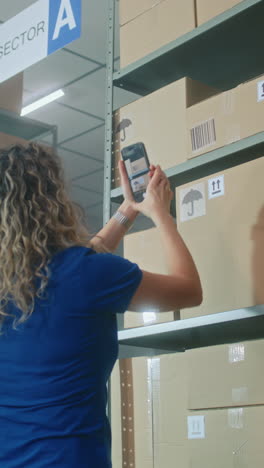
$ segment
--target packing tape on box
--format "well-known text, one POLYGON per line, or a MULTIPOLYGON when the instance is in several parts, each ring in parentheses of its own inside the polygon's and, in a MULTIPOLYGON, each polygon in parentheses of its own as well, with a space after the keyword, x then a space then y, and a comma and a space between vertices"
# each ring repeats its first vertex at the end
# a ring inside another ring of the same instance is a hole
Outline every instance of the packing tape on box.
POLYGON ((121 401, 121 412, 122 444, 122 466, 135 467, 135 447, 134 424, 134 404, 133 381, 133 376, 132 359, 122 359, 119 361, 120 377, 121 401))
POLYGON ((153 437, 153 445, 152 449, 153 449, 154 460, 160 458, 158 453, 159 449, 159 444, 158 442, 159 438, 159 434, 158 434, 160 426, 160 385, 160 357, 156 357, 151 359, 151 370, 152 392, 152 411, 153 437))
MULTIPOLYGON (((228 423, 229 427, 237 431, 242 430, 244 427, 244 412, 243 408, 231 408, 233 409, 228 409, 228 423)), ((241 461, 241 457, 240 456, 242 452, 248 441, 246 438, 246 440, 242 440, 241 441, 239 437, 237 437, 237 445, 234 449, 232 453, 233 457, 233 468, 238 468, 242 467, 241 461)), ((234 439, 236 440, 236 436, 234 439)))
POLYGON ((243 427, 243 408, 231 408, 233 409, 228 409, 228 426, 234 429, 242 429, 243 427))
POLYGON ((235 123, 237 124, 228 125, 226 129, 226 131, 225 140, 226 144, 230 144, 240 140, 241 138, 241 128, 239 123, 235 123))
POLYGON ((232 90, 226 91, 223 96, 223 110, 224 114, 229 115, 234 113, 235 109, 235 94, 236 90, 234 89, 232 90))
POLYGON ((239 343, 235 344, 229 345, 228 350, 229 363, 235 363, 240 362, 245 360, 245 345, 241 343, 239 343))
POLYGON ((239 404, 241 403, 246 404, 248 401, 248 387, 242 387, 238 388, 233 388, 232 391, 232 399, 233 403, 239 404))

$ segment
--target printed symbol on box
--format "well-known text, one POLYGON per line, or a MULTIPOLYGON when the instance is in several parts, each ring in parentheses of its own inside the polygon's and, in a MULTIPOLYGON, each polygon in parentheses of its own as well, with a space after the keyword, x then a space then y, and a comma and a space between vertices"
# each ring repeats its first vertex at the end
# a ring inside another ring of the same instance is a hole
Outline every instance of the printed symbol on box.
POLYGON ((199 200, 203 199, 203 196, 201 192, 200 191, 191 189, 185 196, 182 202, 182 204, 191 204, 191 213, 188 212, 188 216, 193 216, 194 214, 194 202, 199 200))
POLYGON ((201 439, 205 438, 205 416, 188 416, 188 439, 201 439))
POLYGON ((181 222, 184 222, 200 216, 204 216, 206 214, 205 195, 205 187, 204 183, 200 183, 195 185, 190 188, 190 187, 180 190, 180 218, 181 222))
POLYGON ((264 99, 264 81, 260 81, 259 83, 258 81, 258 102, 263 101, 264 99))
POLYGON ((208 180, 208 198, 211 199, 222 196, 225 194, 225 188, 224 179, 224 175, 222 175, 215 178, 211 179, 208 180))
POLYGON ((116 133, 120 133, 123 132, 123 139, 121 136, 121 140, 122 142, 126 140, 126 128, 128 128, 131 124, 132 126, 132 121, 129 119, 123 119, 119 124, 117 127, 116 132, 116 133))

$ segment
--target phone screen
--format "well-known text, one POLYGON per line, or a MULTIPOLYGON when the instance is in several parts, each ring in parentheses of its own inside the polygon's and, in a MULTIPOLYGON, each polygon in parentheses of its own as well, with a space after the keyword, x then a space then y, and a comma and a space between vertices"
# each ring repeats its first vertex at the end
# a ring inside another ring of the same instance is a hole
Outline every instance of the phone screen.
POLYGON ((143 201, 145 196, 147 187, 150 180, 149 173, 149 162, 145 147, 143 143, 137 143, 122 149, 122 156, 125 163, 126 168, 131 187, 135 200, 139 202, 143 201))

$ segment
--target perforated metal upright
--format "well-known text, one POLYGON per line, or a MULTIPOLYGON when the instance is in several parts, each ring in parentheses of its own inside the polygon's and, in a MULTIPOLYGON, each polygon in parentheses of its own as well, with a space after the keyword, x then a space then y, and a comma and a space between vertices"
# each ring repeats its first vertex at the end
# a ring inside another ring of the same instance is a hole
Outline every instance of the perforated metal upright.
POLYGON ((111 216, 111 201, 112 157, 112 124, 113 102, 113 84, 114 62, 115 23, 115 0, 108 0, 108 20, 107 43, 106 70, 106 100, 105 113, 106 117, 105 122, 105 149, 104 172, 104 192, 103 215, 104 224, 107 223, 111 216))

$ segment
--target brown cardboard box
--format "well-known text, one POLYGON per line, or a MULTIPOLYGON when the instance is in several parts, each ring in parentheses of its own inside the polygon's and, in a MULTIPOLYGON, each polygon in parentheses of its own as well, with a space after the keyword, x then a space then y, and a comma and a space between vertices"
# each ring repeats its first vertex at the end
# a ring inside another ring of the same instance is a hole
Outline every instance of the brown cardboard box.
POLYGON ((173 468, 177 467, 190 468, 262 468, 264 456, 263 437, 262 428, 264 421, 264 406, 257 407, 224 409, 194 412, 188 412, 185 418, 181 422, 189 436, 182 448, 174 444, 163 444, 160 448, 159 455, 155 458, 154 463, 155 468, 173 468))
POLYGON ((132 0, 134 1, 128 0, 119 0, 119 21, 121 26, 133 20, 137 17, 149 10, 155 7, 160 3, 167 0, 132 0))
MULTIPOLYGON (((157 2, 155 6, 147 10, 144 9, 154 2, 143 2, 142 7, 131 9, 132 15, 138 12, 138 16, 120 27, 120 63, 122 68, 136 61, 174 40, 178 37, 190 31, 195 28, 195 17, 194 0, 186 0, 183 2, 180 0, 167 0, 157 2)), ((131 16, 128 14, 127 18, 123 17, 122 22, 131 16)), ((139 1, 135 3, 139 6, 139 1)))
POLYGON ((233 89, 217 95, 191 106, 187 110, 188 144, 188 157, 192 158, 204 153, 211 151, 239 140, 256 134, 263 131, 264 107, 264 75, 255 79, 247 82, 233 89))
MULTIPOLYGON (((131 360, 131 374, 122 374, 120 383, 119 361, 112 375, 111 385, 112 391, 112 426, 113 448, 113 467, 118 468, 124 466, 123 461, 130 460, 126 455, 132 450, 131 454, 134 466, 150 468, 173 468, 177 467, 186 468, 262 468, 264 455, 262 427, 264 422, 264 406, 238 407, 192 411, 187 410, 188 391, 195 392, 195 388, 191 389, 189 380, 193 369, 189 365, 190 359, 188 353, 176 354, 153 358, 138 358, 131 360), (133 411, 130 419, 122 415, 127 414, 124 408, 131 400, 119 399, 120 387, 128 394, 133 394, 133 411), (122 442, 122 432, 130 434, 129 443, 125 446, 122 442)), ((254 347, 253 345, 244 380, 250 385, 251 374, 249 369, 254 361, 254 347)), ((230 358, 239 360, 243 354, 240 343, 240 349, 229 349, 230 358)), ((226 368, 222 366, 216 380, 216 386, 224 376, 226 368)), ((215 378, 215 373, 211 376, 210 371, 215 363, 209 362, 207 373, 210 379, 215 378)), ((263 349, 255 348, 259 364, 263 349)), ((196 373, 198 389, 204 375, 198 376, 196 373)), ((206 388, 204 381, 204 388, 208 395, 210 387, 206 388)), ((244 372, 241 368, 241 379, 244 372)), ((253 376, 257 378, 257 370, 253 376)), ((245 360, 247 354, 245 349, 245 360)))
MULTIPOLYGON (((113 446, 113 467, 122 468, 122 452, 127 465, 134 461, 134 466, 150 468, 154 466, 162 468, 169 465, 159 465, 157 460, 169 459, 172 452, 176 452, 178 457, 184 458, 185 453, 183 446, 187 436, 185 424, 189 381, 188 365, 186 365, 187 354, 173 354, 152 358, 137 358, 130 360, 122 360, 117 363, 112 374, 111 383, 112 434, 113 446), (130 434, 129 444, 122 442, 122 432, 130 434), (126 405, 133 405, 133 410, 129 419, 126 410, 126 405), (129 459, 127 453, 131 451, 134 460, 129 459), (130 369, 128 374, 124 369, 124 363, 130 369), (119 398, 121 386, 123 398, 119 398), (166 454, 163 447, 166 446, 166 454)), ((181 464, 181 468, 186 466, 181 464)))
POLYGON ((178 229, 193 256, 200 274, 203 290, 203 302, 198 308, 186 309, 181 312, 181 318, 189 318, 248 307, 264 303, 264 290, 263 286, 264 270, 264 196, 263 185, 264 157, 260 158, 230 169, 179 187, 176 191, 177 205, 177 221, 178 229))
POLYGON ((242 1, 243 0, 196 0, 197 8, 197 20, 198 26, 216 16, 233 7, 242 1))
MULTIPOLYGON (((138 264, 141 269, 154 273, 164 274, 168 273, 158 231, 155 227, 147 230, 129 234, 124 238, 124 257, 133 262, 138 264)), ((164 312, 160 313, 155 310, 147 310, 144 312, 126 312, 124 318, 124 324, 125 328, 139 327, 140 326, 172 321, 180 317, 178 312, 164 312)))
POLYGON ((16 144, 26 144, 27 142, 27 141, 21 138, 6 134, 2 132, 0 132, 0 149, 3 149, 9 146, 16 144))
POLYGON ((256 341, 239 343, 228 345, 213 346, 213 347, 194 350, 189 352, 189 361, 191 378, 190 382, 188 408, 192 410, 241 406, 256 405, 264 405, 264 389, 263 362, 264 340, 258 340, 256 341))
POLYGON ((0 109, 6 110, 20 114, 22 109, 23 91, 23 73, 21 73, 0 84, 0 109))
MULTIPOLYGON (((241 408, 235 408, 191 413, 187 416, 190 428, 190 433, 188 437, 193 433, 194 439, 188 438, 186 446, 188 457, 188 468, 262 468, 264 457, 263 431, 264 415, 264 406, 241 408), (204 435, 199 434, 200 428, 204 429, 204 435)), ((172 462, 165 468, 171 468, 175 466, 172 462)))
POLYGON ((168 168, 186 161, 187 157, 187 151, 186 108, 218 92, 216 90, 201 83, 188 78, 184 78, 169 85, 118 110, 114 116, 114 153, 113 176, 113 183, 116 187, 120 185, 120 178, 117 166, 121 156, 121 150, 125 147, 138 142, 144 142, 150 161, 154 164, 160 163, 163 169, 168 168))

